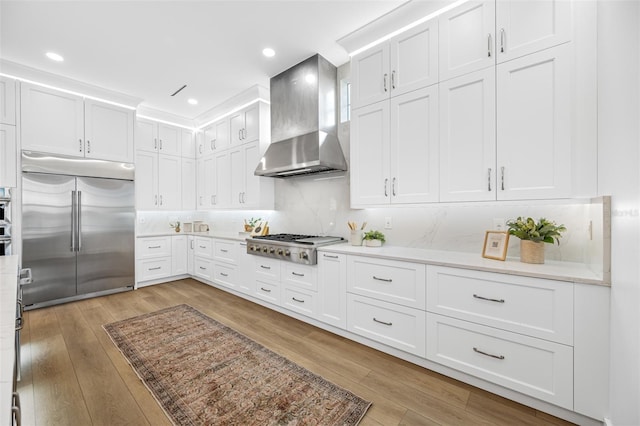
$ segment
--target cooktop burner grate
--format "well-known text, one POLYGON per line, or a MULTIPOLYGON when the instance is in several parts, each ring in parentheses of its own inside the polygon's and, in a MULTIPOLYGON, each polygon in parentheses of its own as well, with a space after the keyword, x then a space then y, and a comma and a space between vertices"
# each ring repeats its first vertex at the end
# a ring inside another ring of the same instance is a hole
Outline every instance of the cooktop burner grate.
POLYGON ((290 242, 294 242, 301 239, 316 238, 316 236, 305 235, 301 234, 271 234, 273 235, 257 236, 251 238, 257 239, 275 241, 290 242))

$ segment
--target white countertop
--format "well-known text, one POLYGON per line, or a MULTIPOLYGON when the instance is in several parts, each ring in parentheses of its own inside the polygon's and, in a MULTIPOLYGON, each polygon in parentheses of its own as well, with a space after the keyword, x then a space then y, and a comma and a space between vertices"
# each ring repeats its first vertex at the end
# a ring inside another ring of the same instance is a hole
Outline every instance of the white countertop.
POLYGON ((202 236, 214 238, 231 240, 238 241, 243 241, 250 236, 249 234, 243 235, 239 232, 227 231, 218 231, 196 232, 177 232, 170 230, 165 232, 161 232, 141 234, 137 235, 137 238, 159 237, 162 236, 176 236, 185 235, 202 236))
POLYGON ((578 263, 547 261, 543 264, 529 264, 520 262, 518 258, 508 258, 504 261, 495 260, 484 258, 479 254, 409 248, 385 245, 377 248, 361 246, 354 246, 347 244, 335 244, 318 248, 318 252, 349 254, 404 261, 408 261, 433 265, 446 266, 492 272, 579 283, 609 286, 610 282, 606 282, 586 265, 578 263))
POLYGON ((10 412, 11 408, 13 385, 13 368, 15 360, 15 341, 16 307, 18 264, 18 256, 0 256, 0 373, 0 404, 2 404, 0 411, 0 419, 8 419, 12 416, 10 412))

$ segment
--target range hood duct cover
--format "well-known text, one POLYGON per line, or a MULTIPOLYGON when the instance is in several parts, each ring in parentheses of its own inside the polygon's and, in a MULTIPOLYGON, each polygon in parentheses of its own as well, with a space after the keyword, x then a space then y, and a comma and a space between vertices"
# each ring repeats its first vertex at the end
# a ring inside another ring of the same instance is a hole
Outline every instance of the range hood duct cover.
POLYGON ((310 174, 347 171, 347 164, 336 134, 337 120, 337 69, 323 57, 317 54, 274 77, 270 81, 271 111, 271 143, 257 167, 254 175, 285 178, 310 174))

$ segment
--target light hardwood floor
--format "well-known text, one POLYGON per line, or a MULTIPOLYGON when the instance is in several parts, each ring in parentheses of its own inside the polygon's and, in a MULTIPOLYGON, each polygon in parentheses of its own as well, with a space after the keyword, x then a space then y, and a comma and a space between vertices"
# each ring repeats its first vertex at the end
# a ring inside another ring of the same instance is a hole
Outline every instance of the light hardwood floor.
POLYGON ((569 423, 377 351, 193 280, 187 279, 118 294, 26 312, 26 324, 22 336, 22 380, 19 384, 24 425, 170 425, 162 410, 103 330, 101 325, 178 304, 186 303, 317 374, 374 403, 360 425, 560 425, 569 423))

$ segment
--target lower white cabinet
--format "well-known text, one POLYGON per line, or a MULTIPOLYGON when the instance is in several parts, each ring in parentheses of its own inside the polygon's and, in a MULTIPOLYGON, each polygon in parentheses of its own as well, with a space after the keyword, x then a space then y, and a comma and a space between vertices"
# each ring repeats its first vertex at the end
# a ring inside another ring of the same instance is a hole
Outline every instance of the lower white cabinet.
POLYGON ((346 301, 347 279, 347 256, 343 254, 327 253, 318 253, 318 290, 317 313, 317 319, 321 321, 339 328, 346 329, 346 301))
POLYGON ((280 304, 280 282, 261 280, 263 279, 256 278, 255 283, 255 289, 254 296, 271 303, 278 305, 280 304))
POLYGON ((573 347, 530 337, 440 315, 427 313, 427 359, 554 404, 569 410, 573 410, 573 347))
POLYGON ((17 161, 16 138, 16 127, 11 125, 0 124, 0 187, 17 187, 17 161))
POLYGON ((188 274, 194 275, 195 265, 195 237, 189 234, 188 238, 187 268, 188 274))
POLYGON ((144 259, 136 261, 138 282, 141 282, 165 278, 171 276, 172 261, 170 256, 168 257, 163 257, 144 259))
POLYGON ((247 244, 245 240, 238 243, 238 256, 237 260, 238 268, 238 283, 237 290, 246 294, 252 294, 254 290, 253 285, 255 281, 254 260, 254 256, 247 253, 247 244))
POLYGON ((171 257, 171 236, 160 236, 158 237, 151 237, 139 238, 136 253, 136 258, 140 259, 162 257, 171 257))
POLYGON ((238 278, 238 274, 237 265, 233 264, 214 261, 213 266, 213 281, 226 287, 233 288, 237 287, 238 278))
POLYGON ((347 298, 347 330, 356 334, 421 357, 425 357, 425 311, 348 293, 347 298))
POLYGON ((194 275, 199 278, 210 281, 214 280, 213 279, 213 261, 196 255, 194 262, 194 275))
POLYGON ((188 273, 188 259, 187 261, 188 253, 188 236, 184 235, 179 236, 175 236, 171 237, 171 246, 172 266, 171 275, 177 276, 178 275, 183 275, 188 273))
POLYGON ((317 292, 308 290, 305 290, 298 287, 284 284, 282 288, 281 299, 281 306, 283 307, 310 317, 315 317, 317 312, 317 292))

